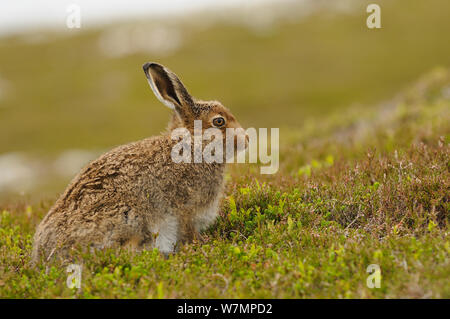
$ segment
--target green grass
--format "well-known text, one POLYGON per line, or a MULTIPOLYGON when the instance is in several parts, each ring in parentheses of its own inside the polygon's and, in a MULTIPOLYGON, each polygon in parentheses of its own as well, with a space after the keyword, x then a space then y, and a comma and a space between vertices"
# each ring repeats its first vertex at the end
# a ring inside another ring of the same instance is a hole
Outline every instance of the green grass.
POLYGON ((450 152, 450 103, 447 91, 450 86, 450 72, 444 69, 436 69, 391 102, 370 109, 331 113, 325 118, 314 120, 303 130, 294 131, 282 138, 280 172, 274 176, 260 176, 256 166, 240 165, 231 168, 219 220, 194 243, 183 246, 179 252, 166 258, 156 250, 137 254, 115 250, 76 255, 77 261, 83 266, 81 290, 66 288, 66 264, 41 265, 36 269, 30 267, 29 260, 34 228, 53 202, 48 200, 32 206, 15 202, 4 205, 0 218, 0 297, 8 298, 272 298, 450 298, 449 224, 450 152), (381 288, 370 289, 366 285, 369 264, 378 264, 381 269, 381 288))

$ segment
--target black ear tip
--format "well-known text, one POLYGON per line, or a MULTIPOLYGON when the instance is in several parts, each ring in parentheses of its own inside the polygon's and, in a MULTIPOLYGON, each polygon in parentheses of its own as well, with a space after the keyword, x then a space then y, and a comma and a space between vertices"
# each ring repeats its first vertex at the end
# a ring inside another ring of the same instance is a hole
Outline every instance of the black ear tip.
POLYGON ((150 67, 164 69, 164 67, 160 64, 153 62, 148 62, 144 64, 143 67, 144 72, 148 73, 147 72, 150 67))
POLYGON ((148 62, 144 64, 143 67, 144 72, 147 72, 149 68, 153 63, 152 62, 148 62))

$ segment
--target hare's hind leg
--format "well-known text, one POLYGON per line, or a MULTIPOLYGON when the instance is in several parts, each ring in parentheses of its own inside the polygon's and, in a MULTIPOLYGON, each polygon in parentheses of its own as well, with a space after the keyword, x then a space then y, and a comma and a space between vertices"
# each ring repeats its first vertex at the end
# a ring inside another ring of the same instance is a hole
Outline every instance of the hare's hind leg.
POLYGON ((196 218, 192 215, 194 214, 188 214, 190 215, 185 215, 180 218, 181 221, 179 233, 179 243, 182 244, 187 244, 192 242, 198 237, 199 233, 199 232, 196 225, 196 218))

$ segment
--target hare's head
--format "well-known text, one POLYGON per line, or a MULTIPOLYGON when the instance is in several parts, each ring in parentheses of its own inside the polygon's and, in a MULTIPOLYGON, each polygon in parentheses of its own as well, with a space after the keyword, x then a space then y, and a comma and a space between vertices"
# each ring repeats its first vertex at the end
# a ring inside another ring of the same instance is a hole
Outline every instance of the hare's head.
POLYGON ((194 121, 202 120, 202 131, 211 128, 221 129, 224 140, 225 140, 227 128, 233 128, 237 133, 235 140, 239 138, 239 135, 243 135, 247 146, 248 138, 239 123, 230 111, 218 101, 203 101, 193 98, 189 93, 179 78, 171 71, 162 65, 155 63, 144 63, 143 68, 151 88, 156 96, 161 102, 174 111, 173 117, 169 127, 170 130, 183 127, 193 132, 194 128, 194 121))

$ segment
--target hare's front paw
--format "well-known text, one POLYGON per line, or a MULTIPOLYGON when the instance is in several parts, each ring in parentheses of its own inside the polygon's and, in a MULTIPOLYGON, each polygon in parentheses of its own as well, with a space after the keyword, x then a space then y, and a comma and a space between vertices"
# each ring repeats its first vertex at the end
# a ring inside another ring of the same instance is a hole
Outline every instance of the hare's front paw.
POLYGON ((174 251, 178 238, 179 226, 179 222, 177 217, 169 215, 164 218, 157 223, 152 230, 152 232, 155 236, 154 245, 155 248, 158 248, 159 251, 166 255, 174 251))

